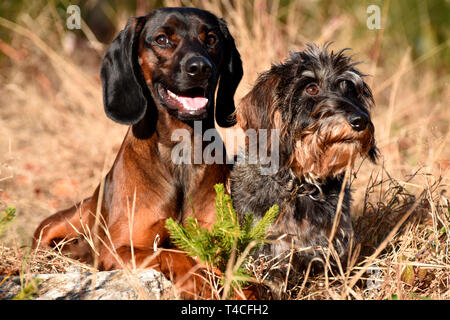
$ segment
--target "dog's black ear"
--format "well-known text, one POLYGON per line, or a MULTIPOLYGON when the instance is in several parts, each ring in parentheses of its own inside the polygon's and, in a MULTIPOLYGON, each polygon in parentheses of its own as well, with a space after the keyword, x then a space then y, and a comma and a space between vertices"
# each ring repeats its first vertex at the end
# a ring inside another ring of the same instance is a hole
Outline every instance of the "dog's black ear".
MULTIPOLYGON (((362 83, 361 97, 364 104, 369 112, 375 105, 375 101, 373 96, 372 91, 368 84, 364 81, 362 83)), ((373 138, 371 142, 371 145, 368 154, 370 161, 375 164, 380 156, 380 152, 376 144, 376 142, 374 138, 373 138)), ((358 70, 352 67, 351 71, 352 71, 361 77, 367 76, 358 70)), ((374 127, 372 131, 375 131, 374 127)))
POLYGON ((234 40, 229 31, 225 20, 219 19, 220 28, 225 38, 224 52, 225 56, 222 68, 220 71, 220 78, 217 96, 215 116, 217 124, 222 127, 231 127, 237 122, 233 117, 235 111, 234 96, 236 90, 243 76, 243 71, 242 62, 234 40))
POLYGON ((375 139, 373 139, 371 143, 371 146, 368 152, 369 159, 374 163, 374 164, 378 162, 377 161, 380 155, 380 152, 377 146, 376 147, 375 139))
POLYGON ((103 90, 103 99, 105 112, 109 118, 119 123, 129 125, 135 124, 142 119, 145 114, 147 107, 147 100, 143 91, 147 89, 138 61, 138 51, 139 37, 147 17, 132 17, 128 21, 125 27, 114 40, 108 49, 103 59, 100 72, 103 90))

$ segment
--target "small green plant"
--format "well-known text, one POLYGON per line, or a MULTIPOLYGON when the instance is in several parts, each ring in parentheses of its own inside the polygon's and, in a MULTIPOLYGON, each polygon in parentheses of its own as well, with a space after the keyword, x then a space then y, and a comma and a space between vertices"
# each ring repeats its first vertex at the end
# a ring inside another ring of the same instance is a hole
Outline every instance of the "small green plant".
POLYGON ((245 263, 250 254, 259 246, 264 244, 269 227, 274 223, 278 213, 278 206, 274 205, 267 211, 263 218, 257 221, 252 213, 246 213, 240 225, 238 216, 232 205, 231 197, 225 193, 223 184, 216 184, 215 189, 217 194, 215 199, 216 221, 210 231, 205 228, 200 227, 196 219, 192 217, 188 217, 184 226, 176 222, 170 218, 166 220, 166 227, 169 231, 173 243, 180 249, 187 252, 188 256, 198 257, 202 262, 219 270, 222 274, 221 285, 225 284, 225 279, 227 267, 230 260, 239 257, 236 261, 240 261, 239 265, 233 267, 232 281, 229 282, 231 289, 236 286, 244 285, 249 276, 245 268, 245 263))
POLYGON ((28 262, 30 258, 30 253, 31 249, 29 247, 25 252, 25 256, 22 262, 22 266, 20 272, 20 282, 21 288, 20 292, 15 295, 11 300, 29 300, 34 299, 38 292, 39 287, 42 282, 42 280, 38 278, 30 278, 26 276, 27 274, 26 270, 27 268, 28 262))
POLYGON ((38 288, 42 280, 36 278, 34 279, 33 279, 24 286, 22 288, 20 292, 15 296, 14 296, 12 300, 29 300, 34 298, 38 291, 38 288))
POLYGON ((10 206, 11 207, 8 207, 4 210, 1 211, 0 218, 0 235, 2 234, 6 227, 6 225, 10 223, 15 217, 16 210, 15 208, 10 206))

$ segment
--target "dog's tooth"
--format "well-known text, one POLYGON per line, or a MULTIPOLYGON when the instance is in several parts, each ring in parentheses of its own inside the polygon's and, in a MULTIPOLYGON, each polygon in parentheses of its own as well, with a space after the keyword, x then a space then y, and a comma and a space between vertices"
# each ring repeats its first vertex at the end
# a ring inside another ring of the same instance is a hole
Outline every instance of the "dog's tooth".
POLYGON ((177 95, 176 95, 172 92, 169 90, 167 90, 167 91, 169 95, 170 96, 174 98, 178 98, 177 95))

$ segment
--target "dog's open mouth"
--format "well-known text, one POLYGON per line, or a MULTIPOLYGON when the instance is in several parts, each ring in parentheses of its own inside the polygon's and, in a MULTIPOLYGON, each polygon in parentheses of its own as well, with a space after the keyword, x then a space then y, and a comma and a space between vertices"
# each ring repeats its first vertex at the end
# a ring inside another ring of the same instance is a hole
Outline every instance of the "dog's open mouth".
POLYGON ((199 115, 205 112, 207 108, 209 100, 205 95, 205 90, 202 88, 195 88, 183 93, 175 93, 165 88, 159 84, 157 87, 158 93, 162 101, 168 109, 177 110, 179 114, 182 114, 194 116, 199 115))

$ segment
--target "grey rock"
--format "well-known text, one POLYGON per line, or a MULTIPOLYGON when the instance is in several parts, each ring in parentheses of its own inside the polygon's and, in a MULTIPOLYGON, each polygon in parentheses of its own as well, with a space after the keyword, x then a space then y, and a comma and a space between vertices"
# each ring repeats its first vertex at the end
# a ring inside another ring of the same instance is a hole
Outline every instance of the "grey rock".
MULTIPOLYGON (((22 283, 28 283, 38 278, 37 294, 32 298, 40 300, 126 300, 147 299, 151 300, 162 299, 174 299, 176 298, 172 283, 165 278, 163 274, 151 269, 137 270, 131 274, 122 270, 98 272, 93 273, 76 271, 62 274, 41 274, 25 275, 22 279, 22 283)), ((0 299, 11 299, 17 295, 22 289, 20 276, 15 276, 4 279, 0 278, 0 299)))

